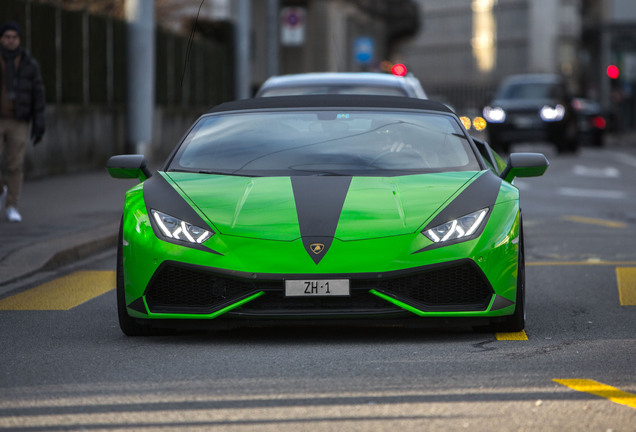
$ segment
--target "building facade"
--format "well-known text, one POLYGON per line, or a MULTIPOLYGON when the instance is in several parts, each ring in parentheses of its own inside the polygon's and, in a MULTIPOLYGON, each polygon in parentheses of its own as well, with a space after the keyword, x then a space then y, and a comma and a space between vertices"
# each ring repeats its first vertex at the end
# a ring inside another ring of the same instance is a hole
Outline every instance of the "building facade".
POLYGON ((568 77, 573 87, 578 86, 577 77, 579 69, 578 55, 581 26, 580 0, 418 0, 422 12, 420 30, 415 37, 399 46, 397 55, 421 81, 428 93, 445 98, 459 109, 470 109, 484 103, 504 76, 520 73, 559 73, 568 77))

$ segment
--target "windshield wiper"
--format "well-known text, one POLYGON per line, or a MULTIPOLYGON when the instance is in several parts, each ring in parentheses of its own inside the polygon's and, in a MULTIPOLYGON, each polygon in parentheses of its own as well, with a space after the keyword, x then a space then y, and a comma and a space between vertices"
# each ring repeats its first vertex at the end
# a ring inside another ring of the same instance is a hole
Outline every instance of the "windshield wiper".
POLYGON ((238 176, 245 177, 260 177, 259 175, 255 175, 251 174, 249 175, 237 173, 236 171, 226 171, 204 170, 197 170, 175 169, 171 169, 170 172, 175 172, 194 173, 212 175, 238 176))
POLYGON ((334 172, 326 171, 306 170, 300 169, 290 168, 292 171, 303 172, 311 173, 311 175, 316 176, 351 176, 351 174, 346 174, 334 172))
POLYGON ((351 172, 352 170, 357 171, 361 170, 363 167, 359 165, 346 165, 346 167, 338 171, 329 170, 318 168, 313 169, 306 165, 301 165, 295 166, 288 166, 288 170, 300 172, 306 172, 311 173, 316 176, 352 176, 351 172), (301 168, 302 166, 306 166, 308 168, 301 168))

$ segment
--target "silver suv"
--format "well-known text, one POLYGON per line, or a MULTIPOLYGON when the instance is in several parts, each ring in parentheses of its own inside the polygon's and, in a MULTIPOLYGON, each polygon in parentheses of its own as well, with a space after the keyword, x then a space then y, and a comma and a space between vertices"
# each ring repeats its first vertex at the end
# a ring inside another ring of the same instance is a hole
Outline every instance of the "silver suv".
POLYGON ((327 72, 319 73, 306 73, 277 76, 271 77, 265 81, 258 91, 256 97, 320 94, 356 94, 402 96, 415 98, 428 99, 426 94, 417 78, 410 73, 403 77, 382 73, 360 72, 341 72, 337 73, 327 72))

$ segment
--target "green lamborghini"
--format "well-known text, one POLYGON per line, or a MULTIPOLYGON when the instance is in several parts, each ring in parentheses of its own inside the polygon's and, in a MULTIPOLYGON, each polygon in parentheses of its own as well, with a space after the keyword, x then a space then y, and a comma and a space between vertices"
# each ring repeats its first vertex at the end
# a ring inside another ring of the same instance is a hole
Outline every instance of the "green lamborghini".
POLYGON ((512 153, 506 162, 486 144, 469 136, 456 115, 439 102, 399 97, 323 95, 259 98, 221 104, 197 120, 161 168, 152 174, 143 155, 113 155, 106 167, 114 178, 139 178, 141 183, 127 191, 119 238, 117 266, 117 304, 121 330, 127 335, 147 335, 161 328, 199 326, 224 328, 243 325, 349 323, 419 325, 438 317, 447 322, 466 320, 501 331, 521 331, 525 324, 524 292, 525 288, 522 219, 514 177, 541 176, 549 165, 544 155, 535 153, 512 153))

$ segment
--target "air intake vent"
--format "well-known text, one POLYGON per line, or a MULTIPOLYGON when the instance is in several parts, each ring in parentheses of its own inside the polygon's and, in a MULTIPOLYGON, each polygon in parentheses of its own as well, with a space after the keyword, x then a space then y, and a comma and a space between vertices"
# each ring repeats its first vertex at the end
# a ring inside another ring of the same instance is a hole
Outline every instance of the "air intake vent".
MULTIPOLYGON (((157 313, 197 313, 204 314, 212 312, 235 302, 262 289, 264 285, 249 281, 244 281, 226 277, 200 270, 169 265, 163 265, 156 272, 146 290, 145 295, 150 311, 157 313)), ((271 285, 271 281, 265 284, 271 285)))
POLYGON ((452 266, 427 270, 413 275, 383 280, 377 284, 377 290, 424 311, 468 311, 485 310, 490 302, 493 292, 492 288, 481 271, 474 263, 468 261, 452 266))

